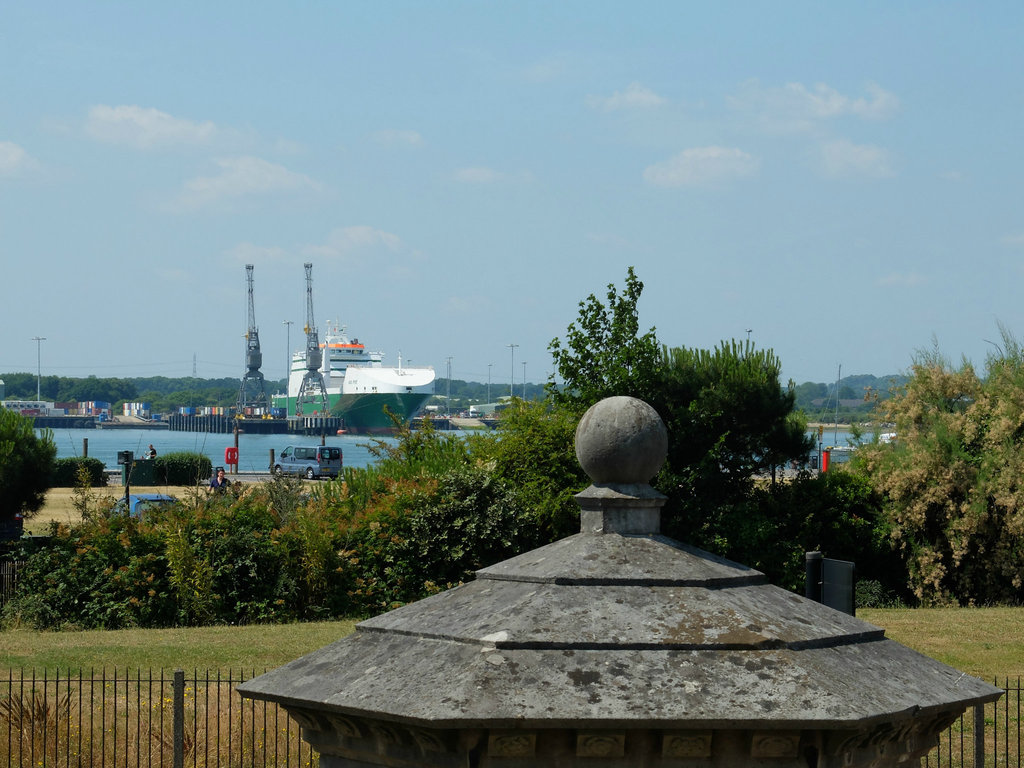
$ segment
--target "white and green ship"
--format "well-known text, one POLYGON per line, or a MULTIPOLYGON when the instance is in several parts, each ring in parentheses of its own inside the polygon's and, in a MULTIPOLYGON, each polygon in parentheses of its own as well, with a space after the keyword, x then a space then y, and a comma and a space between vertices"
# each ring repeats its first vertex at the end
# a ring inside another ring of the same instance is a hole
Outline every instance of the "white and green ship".
MULTIPOLYGON (((404 421, 412 419, 434 393, 435 372, 432 367, 403 367, 399 356, 398 367, 384 367, 382 352, 369 352, 358 339, 349 339, 344 326, 328 322, 328 329, 320 346, 324 356, 321 371, 326 389, 331 415, 343 417, 345 431, 353 433, 387 433, 395 427, 385 412, 385 407, 404 421)), ((304 348, 292 354, 287 395, 272 395, 272 406, 286 409, 289 416, 295 415, 295 404, 306 369, 306 352, 304 348)))

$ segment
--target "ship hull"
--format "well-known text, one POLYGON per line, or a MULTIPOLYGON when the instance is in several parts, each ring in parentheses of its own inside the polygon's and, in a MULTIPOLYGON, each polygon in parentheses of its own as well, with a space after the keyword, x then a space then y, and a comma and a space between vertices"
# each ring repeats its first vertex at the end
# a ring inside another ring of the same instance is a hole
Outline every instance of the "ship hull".
POLYGON ((345 428, 349 433, 364 434, 388 434, 395 432, 395 425, 385 412, 385 408, 395 414, 401 424, 406 424, 423 406, 432 395, 428 393, 380 393, 376 394, 342 394, 336 406, 332 407, 332 415, 344 417, 345 428))
MULTIPOLYGON (((346 432, 354 434, 390 434, 395 432, 395 425, 385 413, 385 407, 397 416, 404 425, 420 410, 431 396, 431 393, 391 393, 341 394, 328 392, 328 401, 331 415, 343 418, 346 432)), ((295 398, 274 396, 272 404, 276 407, 287 408, 289 414, 295 414, 295 398)))

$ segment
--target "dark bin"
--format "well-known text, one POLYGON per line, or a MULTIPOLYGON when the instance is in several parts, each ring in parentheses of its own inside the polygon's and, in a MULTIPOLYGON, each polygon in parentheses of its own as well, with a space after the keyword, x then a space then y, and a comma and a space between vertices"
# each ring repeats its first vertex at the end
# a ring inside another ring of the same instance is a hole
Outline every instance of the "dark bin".
POLYGON ((122 486, 126 485, 141 486, 150 486, 157 485, 156 478, 155 460, 151 459, 136 459, 130 464, 122 464, 122 486))

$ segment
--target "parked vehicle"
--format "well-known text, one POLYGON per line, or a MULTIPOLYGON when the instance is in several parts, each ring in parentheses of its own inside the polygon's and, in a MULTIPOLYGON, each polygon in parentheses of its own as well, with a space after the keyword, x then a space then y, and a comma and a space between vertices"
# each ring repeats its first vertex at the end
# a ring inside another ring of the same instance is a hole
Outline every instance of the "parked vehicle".
POLYGON ((308 479, 316 479, 324 476, 331 477, 338 477, 341 473, 343 462, 342 450, 338 447, 328 446, 287 446, 280 454, 271 469, 274 474, 291 474, 304 476, 308 479))
POLYGON ((18 539, 23 535, 24 529, 23 515, 17 512, 9 521, 0 521, 0 541, 5 541, 18 539))
POLYGON ((170 506, 178 501, 176 497, 166 494, 148 493, 146 494, 130 494, 127 503, 123 496, 116 503, 112 511, 113 515, 125 515, 127 509, 127 513, 130 517, 141 519, 147 510, 170 506))

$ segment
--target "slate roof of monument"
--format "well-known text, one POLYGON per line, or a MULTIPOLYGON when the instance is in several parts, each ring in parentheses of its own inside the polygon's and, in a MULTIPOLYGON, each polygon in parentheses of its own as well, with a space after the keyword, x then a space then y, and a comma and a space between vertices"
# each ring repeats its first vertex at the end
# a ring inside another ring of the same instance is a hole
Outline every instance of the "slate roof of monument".
POLYGON ((353 634, 240 686, 245 695, 291 706, 435 727, 626 727, 639 722, 651 727, 857 727, 896 717, 946 710, 958 703, 997 699, 1000 690, 885 638, 882 629, 769 584, 760 572, 659 535, 579 534, 481 570, 474 581, 360 623, 353 634))

